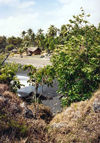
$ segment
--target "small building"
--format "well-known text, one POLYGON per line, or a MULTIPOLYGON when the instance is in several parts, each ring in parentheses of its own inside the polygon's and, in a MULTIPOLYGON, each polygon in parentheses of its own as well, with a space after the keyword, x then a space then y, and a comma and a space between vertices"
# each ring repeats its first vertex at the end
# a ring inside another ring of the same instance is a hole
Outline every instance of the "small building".
POLYGON ((29 56, 34 55, 40 55, 41 53, 41 49, 37 47, 32 47, 28 48, 28 55, 31 55, 29 56))

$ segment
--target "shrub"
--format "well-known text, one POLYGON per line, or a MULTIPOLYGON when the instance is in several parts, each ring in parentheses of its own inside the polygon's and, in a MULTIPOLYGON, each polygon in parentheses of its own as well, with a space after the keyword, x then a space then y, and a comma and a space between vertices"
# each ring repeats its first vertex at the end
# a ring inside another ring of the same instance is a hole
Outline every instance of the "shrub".
POLYGON ((14 45, 12 44, 6 46, 6 51, 8 51, 8 52, 14 49, 14 45))
POLYGON ((17 90, 18 87, 19 89, 21 85, 19 81, 16 77, 16 72, 18 71, 19 65, 17 64, 10 63, 12 64, 5 64, 5 65, 0 67, 0 83, 3 83, 9 85, 9 86, 13 92, 16 92, 17 90))
POLYGON ((94 90, 98 88, 100 81, 100 41, 99 43, 100 35, 100 30, 93 25, 85 25, 85 23, 88 23, 82 18, 84 17, 84 13, 82 13, 82 14, 78 16, 74 16, 74 20, 70 20, 71 24, 70 23, 67 27, 69 30, 69 32, 66 37, 66 41, 64 41, 64 45, 60 46, 57 47, 55 51, 52 58, 52 62, 55 70, 59 85, 59 92, 67 98, 63 99, 63 103, 69 105, 73 102, 75 102, 88 99, 89 97, 90 99, 91 94, 94 90))

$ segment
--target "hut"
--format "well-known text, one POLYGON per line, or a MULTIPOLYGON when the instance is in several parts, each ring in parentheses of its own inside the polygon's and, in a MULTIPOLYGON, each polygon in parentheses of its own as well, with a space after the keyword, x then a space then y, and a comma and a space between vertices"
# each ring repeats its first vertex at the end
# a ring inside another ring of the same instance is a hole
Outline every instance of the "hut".
POLYGON ((41 49, 38 47, 32 47, 28 48, 28 55, 31 55, 29 56, 34 55, 40 55, 41 53, 41 49))

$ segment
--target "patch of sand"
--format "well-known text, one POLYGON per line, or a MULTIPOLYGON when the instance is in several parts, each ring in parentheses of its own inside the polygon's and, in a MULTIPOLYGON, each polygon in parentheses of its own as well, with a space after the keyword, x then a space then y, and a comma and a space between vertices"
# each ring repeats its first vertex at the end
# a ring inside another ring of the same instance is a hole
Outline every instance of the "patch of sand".
POLYGON ((11 62, 18 63, 24 65, 30 65, 30 64, 38 68, 41 67, 43 67, 47 65, 51 65, 50 58, 49 57, 41 58, 39 57, 41 56, 24 56, 22 59, 21 57, 17 55, 18 56, 9 57, 7 61, 7 62, 11 62))

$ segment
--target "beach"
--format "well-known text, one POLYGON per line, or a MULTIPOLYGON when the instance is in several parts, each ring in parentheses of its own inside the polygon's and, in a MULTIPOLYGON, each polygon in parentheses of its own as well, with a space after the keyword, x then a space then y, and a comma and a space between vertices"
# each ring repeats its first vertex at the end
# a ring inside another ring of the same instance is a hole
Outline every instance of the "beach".
POLYGON ((15 55, 13 56, 8 58, 6 62, 17 63, 23 65, 32 65, 38 68, 41 67, 43 67, 47 65, 51 65, 50 58, 48 57, 41 58, 41 56, 40 55, 28 56, 23 56, 23 58, 20 57, 20 55, 15 55))

